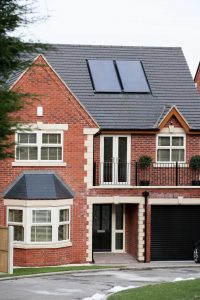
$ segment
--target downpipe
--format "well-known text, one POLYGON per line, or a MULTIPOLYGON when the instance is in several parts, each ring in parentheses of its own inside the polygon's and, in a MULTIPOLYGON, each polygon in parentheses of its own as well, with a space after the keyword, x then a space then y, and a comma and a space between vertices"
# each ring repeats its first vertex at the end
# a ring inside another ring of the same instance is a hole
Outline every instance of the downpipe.
POLYGON ((145 251, 144 255, 145 259, 144 262, 148 262, 146 261, 147 247, 147 215, 148 201, 149 193, 148 191, 144 191, 142 194, 143 198, 144 196, 145 202, 145 251))

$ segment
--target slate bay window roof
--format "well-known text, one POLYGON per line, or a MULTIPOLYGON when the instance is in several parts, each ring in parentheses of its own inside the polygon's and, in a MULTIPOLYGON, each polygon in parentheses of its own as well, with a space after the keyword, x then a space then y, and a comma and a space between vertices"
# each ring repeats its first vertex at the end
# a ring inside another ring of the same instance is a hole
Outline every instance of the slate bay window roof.
POLYGON ((62 180, 55 172, 42 171, 38 171, 28 172, 28 171, 21 174, 11 185, 4 194, 4 199, 13 199, 36 200, 46 200, 67 199, 72 199, 74 196, 71 190, 62 180))

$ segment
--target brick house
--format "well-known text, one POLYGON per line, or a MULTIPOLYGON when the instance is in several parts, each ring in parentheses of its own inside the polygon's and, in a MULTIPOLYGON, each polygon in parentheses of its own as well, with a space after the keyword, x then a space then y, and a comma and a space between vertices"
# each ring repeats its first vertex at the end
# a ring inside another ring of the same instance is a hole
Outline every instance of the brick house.
POLYGON ((20 119, 22 130, 16 133, 15 159, 8 159, 1 162, 0 187, 1 191, 0 210, 0 225, 14 225, 14 265, 26 266, 57 265, 71 263, 91 262, 93 252, 131 253, 139 261, 192 259, 192 247, 194 242, 200 238, 200 200, 199 171, 188 167, 191 157, 200 153, 200 100, 183 54, 181 48, 96 46, 54 45, 53 49, 42 55, 35 57, 32 66, 22 74, 14 74, 9 83, 11 88, 26 91, 36 95, 17 115, 20 119), (152 157, 152 162, 145 170, 138 162, 143 154, 152 157))

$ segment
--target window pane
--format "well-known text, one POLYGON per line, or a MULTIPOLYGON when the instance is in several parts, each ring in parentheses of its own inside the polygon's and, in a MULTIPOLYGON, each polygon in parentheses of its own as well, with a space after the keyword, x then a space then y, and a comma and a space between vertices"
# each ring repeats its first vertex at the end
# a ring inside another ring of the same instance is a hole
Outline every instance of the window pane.
POLYGON ((44 147, 42 147, 41 150, 41 159, 44 160, 48 160, 48 148, 44 147))
POLYGON ((115 244, 116 250, 122 250, 123 248, 123 233, 116 233, 116 244, 115 242, 116 246, 115 244))
POLYGON ((14 241, 24 241, 24 230, 23 226, 14 226, 14 241))
POLYGON ((58 239, 59 241, 64 240, 69 240, 69 224, 65 224, 67 225, 60 225, 58 229, 58 239))
POLYGON ((173 149, 172 152, 172 161, 184 161, 184 150, 182 149, 175 149, 177 150, 173 149))
POLYGON ((18 136, 18 143, 27 143, 25 144, 30 143, 36 143, 36 133, 19 133, 18 136))
POLYGON ((159 149, 157 152, 157 160, 160 161, 164 161, 169 162, 170 160, 170 150, 166 149, 159 149))
POLYGON ((59 148, 53 147, 51 148, 49 148, 49 160, 57 160, 58 159, 57 156, 57 149, 59 148))
POLYGON ((28 143, 28 134, 23 133, 19 133, 21 134, 18 134, 18 143, 28 143))
POLYGON ((17 147, 16 154, 16 159, 19 160, 37 160, 37 147, 17 147))
POLYGON ((60 139, 60 134, 50 134, 49 137, 49 143, 59 144, 61 142, 60 139))
POLYGON ((44 160, 61 160, 62 158, 62 148, 60 147, 42 147, 41 150, 41 159, 44 160))
POLYGON ((175 146, 184 146, 184 138, 182 137, 172 137, 172 145, 175 146))
POLYGON ((31 241, 34 242, 39 242, 52 241, 52 226, 32 226, 31 229, 31 241))
POLYGON ((69 209, 64 209, 60 210, 59 222, 62 222, 69 221, 69 209))
POLYGON ((161 146, 170 146, 170 137, 158 137, 158 145, 161 146))
POLYGON ((48 143, 48 134, 42 134, 42 143, 48 143))
POLYGON ((61 142, 61 134, 42 134, 42 143, 47 144, 47 143, 52 144, 60 144, 61 142))
POLYGON ((51 211, 49 210, 33 210, 32 215, 32 222, 35 223, 47 223, 51 222, 51 211))
POLYGON ((123 204, 120 204, 115 206, 116 208, 116 229, 123 229, 123 204))
POLYGON ((8 218, 9 222, 23 222, 23 211, 21 210, 17 210, 9 209, 9 214, 8 218))
POLYGON ((29 149, 29 160, 37 160, 37 148, 35 147, 31 147, 27 148, 29 149))
POLYGON ((28 148, 26 147, 17 147, 17 159, 22 160, 28 160, 28 148))

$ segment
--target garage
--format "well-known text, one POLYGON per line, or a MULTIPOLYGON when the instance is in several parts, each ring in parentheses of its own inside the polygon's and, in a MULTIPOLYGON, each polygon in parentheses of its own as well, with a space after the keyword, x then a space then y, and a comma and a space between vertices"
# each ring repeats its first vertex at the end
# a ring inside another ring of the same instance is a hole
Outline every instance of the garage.
POLYGON ((200 205, 152 205, 151 208, 151 260, 193 260, 193 246, 196 241, 200 239, 200 205))

